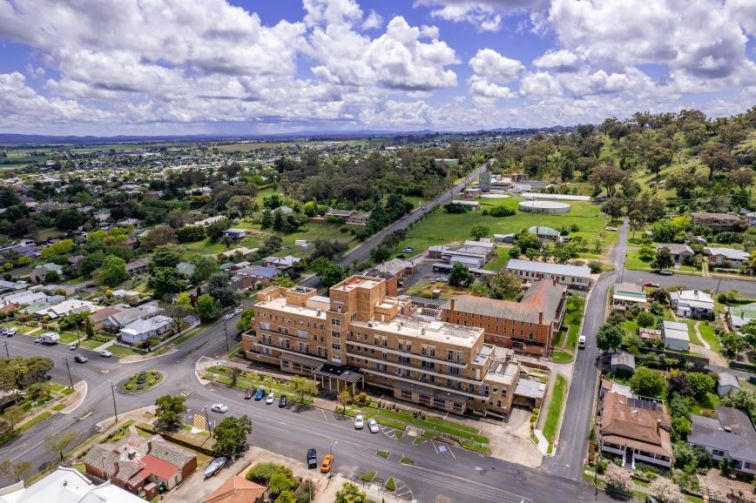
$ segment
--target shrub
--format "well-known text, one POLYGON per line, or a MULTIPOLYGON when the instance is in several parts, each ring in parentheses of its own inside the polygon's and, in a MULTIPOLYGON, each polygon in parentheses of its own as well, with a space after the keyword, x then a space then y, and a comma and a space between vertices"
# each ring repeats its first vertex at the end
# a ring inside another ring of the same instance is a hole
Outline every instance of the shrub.
POLYGON ((264 485, 268 485, 273 476, 279 473, 282 473, 289 477, 293 476, 291 470, 281 465, 268 462, 256 463, 246 474, 246 478, 251 481, 264 485))
POLYGON ((638 316, 636 320, 639 326, 646 328, 650 327, 655 326, 656 320, 654 315, 646 311, 642 311, 638 316))

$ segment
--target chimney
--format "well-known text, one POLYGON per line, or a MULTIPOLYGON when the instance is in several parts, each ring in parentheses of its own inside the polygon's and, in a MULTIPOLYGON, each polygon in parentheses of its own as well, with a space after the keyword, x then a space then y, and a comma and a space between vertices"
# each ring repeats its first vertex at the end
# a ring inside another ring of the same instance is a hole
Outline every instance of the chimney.
POLYGON ((552 277, 553 286, 556 286, 557 284, 557 279, 556 277, 552 277))
POLYGON ((660 433, 661 425, 661 419, 657 419, 656 427, 656 431, 658 435, 660 433))
POLYGON ((450 311, 454 311, 455 309, 455 300, 453 297, 450 301, 450 311))
POLYGON ((539 324, 543 324, 543 312, 539 312, 539 324))

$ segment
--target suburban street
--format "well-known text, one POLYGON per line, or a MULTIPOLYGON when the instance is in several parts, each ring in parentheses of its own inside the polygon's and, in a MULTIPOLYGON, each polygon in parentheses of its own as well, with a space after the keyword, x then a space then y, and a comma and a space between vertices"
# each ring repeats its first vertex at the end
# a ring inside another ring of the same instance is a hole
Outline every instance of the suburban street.
POLYGON ((693 289, 709 290, 713 294, 727 292, 728 290, 735 289, 743 296, 751 298, 756 297, 756 281, 726 278, 708 277, 677 274, 670 276, 664 276, 651 272, 646 271, 626 270, 624 273, 624 281, 640 284, 645 281, 653 281, 663 287, 678 286, 686 286, 693 289))

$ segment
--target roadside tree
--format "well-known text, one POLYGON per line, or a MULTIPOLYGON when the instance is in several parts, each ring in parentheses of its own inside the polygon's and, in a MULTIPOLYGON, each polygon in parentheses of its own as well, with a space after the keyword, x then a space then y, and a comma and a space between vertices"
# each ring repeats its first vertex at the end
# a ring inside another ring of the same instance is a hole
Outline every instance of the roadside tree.
POLYGON ((252 423, 249 417, 245 415, 240 417, 226 417, 214 428, 213 435, 216 441, 215 450, 218 454, 233 459, 247 447, 247 437, 252 431, 252 423))
POLYGON ((74 443, 77 437, 76 433, 70 432, 62 435, 56 434, 50 435, 45 439, 44 444, 49 451, 59 454, 61 462, 65 457, 65 450, 74 443))
POLYGON ((164 430, 169 430, 174 429, 180 425, 181 421, 181 416, 186 410, 185 401, 185 397, 180 395, 165 395, 158 398, 155 403, 156 404, 157 428, 164 430))
POLYGON ((303 377, 294 377, 291 381, 292 388, 296 393, 300 395, 300 402, 304 403, 305 396, 312 396, 317 395, 318 391, 318 387, 316 382, 311 379, 307 379, 303 377))

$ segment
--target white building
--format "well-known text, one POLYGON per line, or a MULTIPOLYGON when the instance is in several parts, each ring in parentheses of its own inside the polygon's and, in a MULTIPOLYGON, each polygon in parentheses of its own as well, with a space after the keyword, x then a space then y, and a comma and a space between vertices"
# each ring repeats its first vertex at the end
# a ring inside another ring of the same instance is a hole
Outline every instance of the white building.
POLYGON ((119 337, 123 342, 131 344, 142 342, 150 338, 159 336, 171 330, 174 321, 169 317, 162 315, 157 315, 146 319, 140 318, 130 323, 120 330, 119 337))
POLYGON ((675 311, 678 316, 690 318, 702 318, 709 319, 713 317, 714 311, 714 299, 706 292, 699 290, 681 290, 679 291, 670 293, 670 305, 675 311))
POLYGON ((719 267, 725 267, 738 268, 742 267, 744 263, 750 259, 750 254, 742 250, 727 248, 720 248, 706 247, 703 252, 708 256, 709 264, 719 267))
POLYGON ((91 314, 102 308, 93 302, 76 299, 68 299, 64 301, 39 311, 35 314, 42 316, 47 316, 51 319, 55 319, 75 313, 79 313, 87 311, 91 314))
POLYGON ((506 267, 506 270, 516 275, 525 281, 531 282, 542 279, 549 279, 554 280, 571 288, 585 290, 589 289, 591 285, 591 272, 589 267, 585 266, 578 266, 566 264, 559 264, 517 259, 510 259, 506 267))
POLYGON ((666 348, 679 351, 688 351, 690 342, 688 328, 688 324, 670 321, 663 321, 663 328, 664 344, 666 348))

